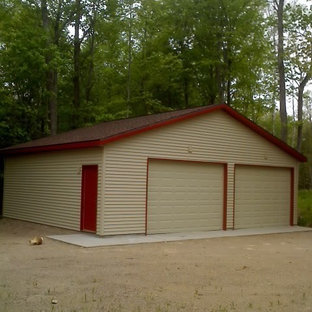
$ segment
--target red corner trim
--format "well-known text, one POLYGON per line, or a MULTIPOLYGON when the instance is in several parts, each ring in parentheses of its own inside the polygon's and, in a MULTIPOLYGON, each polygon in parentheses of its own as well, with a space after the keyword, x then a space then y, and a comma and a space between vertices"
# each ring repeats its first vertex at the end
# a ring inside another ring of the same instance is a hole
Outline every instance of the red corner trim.
POLYGON ((213 112, 221 109, 240 122, 266 139, 270 142, 286 152, 299 161, 303 162, 307 161, 306 157, 299 153, 294 149, 268 132, 245 117, 224 103, 219 105, 210 106, 202 110, 186 114, 182 116, 159 122, 152 125, 137 129, 130 130, 102 140, 96 140, 84 142, 80 142, 37 147, 21 148, 13 149, 1 152, 4 154, 10 155, 11 154, 19 154, 50 151, 85 148, 104 145, 124 138, 154 129, 198 116, 213 112))

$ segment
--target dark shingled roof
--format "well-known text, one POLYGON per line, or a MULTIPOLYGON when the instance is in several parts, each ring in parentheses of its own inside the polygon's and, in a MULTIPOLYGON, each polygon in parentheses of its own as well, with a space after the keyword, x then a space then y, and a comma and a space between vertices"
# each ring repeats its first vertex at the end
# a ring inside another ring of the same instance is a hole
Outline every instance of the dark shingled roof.
POLYGON ((299 161, 306 162, 306 157, 295 150, 284 142, 277 138, 230 107, 224 104, 216 105, 204 106, 193 108, 150 115, 132 118, 104 122, 90 127, 82 128, 47 137, 2 149, 0 153, 9 155, 61 150, 83 148, 99 146, 133 135, 146 131, 204 114, 210 113, 217 110, 221 110, 231 116, 235 119, 290 155, 299 161))
POLYGON ((131 118, 109 121, 104 122, 90 127, 82 128, 77 129, 58 134, 45 137, 35 140, 2 149, 3 152, 23 149, 27 148, 40 147, 63 144, 94 141, 102 141, 110 138, 130 131, 142 129, 152 126, 161 122, 167 121, 187 115, 191 113, 203 111, 212 106, 203 106, 200 107, 168 112, 131 118))

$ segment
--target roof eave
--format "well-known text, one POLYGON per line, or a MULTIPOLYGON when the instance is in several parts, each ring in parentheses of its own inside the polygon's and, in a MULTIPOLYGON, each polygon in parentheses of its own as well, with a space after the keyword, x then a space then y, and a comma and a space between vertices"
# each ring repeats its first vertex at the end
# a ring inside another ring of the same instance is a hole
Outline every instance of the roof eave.
POLYGON ((140 129, 137 129, 117 135, 107 139, 101 141, 102 145, 115 141, 137 134, 154 129, 180 121, 188 119, 214 111, 218 110, 222 110, 224 111, 243 124, 269 141, 273 144, 281 149, 296 159, 301 162, 306 162, 307 158, 303 155, 276 137, 247 118, 237 112, 237 111, 225 104, 221 104, 216 106, 207 107, 207 109, 195 112, 171 119, 154 124, 140 129))
POLYGON ((239 113, 225 104, 218 105, 214 105, 202 110, 190 113, 174 118, 158 122, 154 124, 140 128, 131 130, 103 139, 89 141, 69 143, 34 147, 11 149, 2 151, 2 154, 6 155, 23 154, 42 152, 66 150, 100 146, 125 138, 141 133, 167 125, 171 124, 215 111, 220 110, 224 111, 243 124, 266 139, 273 144, 281 149, 300 162, 306 162, 307 158, 303 155, 279 139, 274 136, 239 113))
POLYGON ((5 149, 0 152, 4 155, 26 154, 44 152, 66 150, 84 148, 88 148, 92 147, 101 146, 115 141, 135 135, 144 132, 181 121, 187 119, 216 110, 220 109, 220 105, 216 106, 213 106, 201 111, 197 112, 190 113, 174 118, 163 121, 161 121, 151 125, 123 132, 104 139, 93 140, 91 141, 87 141, 68 143, 49 145, 33 147, 18 148, 14 149, 5 149))
POLYGON ((77 142, 71 143, 57 144, 44 146, 30 147, 18 148, 14 149, 2 150, 1 154, 6 155, 28 154, 34 153, 55 151, 68 150, 84 148, 96 147, 101 145, 100 140, 94 140, 92 141, 77 142))

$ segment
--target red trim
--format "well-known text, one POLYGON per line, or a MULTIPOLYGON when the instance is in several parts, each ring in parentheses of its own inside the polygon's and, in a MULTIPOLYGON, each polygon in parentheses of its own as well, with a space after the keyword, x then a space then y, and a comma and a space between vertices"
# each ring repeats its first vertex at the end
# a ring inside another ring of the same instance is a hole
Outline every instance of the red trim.
POLYGON ((43 152, 47 152, 63 150, 67 150, 83 148, 87 148, 99 146, 101 145, 99 140, 95 140, 93 141, 81 142, 69 143, 53 145, 45 146, 34 147, 24 148, 14 150, 14 149, 6 151, 3 151, 3 154, 8 155, 21 154, 25 154, 43 152))
POLYGON ((150 160, 171 161, 178 162, 197 163, 211 165, 223 165, 224 169, 223 188, 224 188, 223 193, 223 211, 222 230, 226 230, 227 223, 226 225, 227 215, 227 166, 228 168, 227 163, 221 162, 212 162, 204 161, 188 160, 174 159, 164 158, 148 157, 147 160, 147 164, 146 185, 146 193, 145 214, 145 235, 147 235, 147 230, 148 224, 147 220, 148 206, 148 189, 149 167, 149 162, 150 160))
POLYGON ((146 176, 146 192, 145 209, 145 235, 147 235, 147 216, 148 210, 147 212, 148 208, 147 206, 148 202, 148 189, 149 173, 149 158, 147 158, 146 176))
POLYGON ((80 142, 47 146, 23 148, 13 149, 1 152, 4 154, 33 153, 35 152, 52 151, 68 149, 73 149, 91 147, 103 145, 144 132, 164 126, 172 124, 198 116, 213 112, 213 111, 222 110, 240 122, 266 139, 273 144, 286 152, 299 161, 303 162, 307 161, 306 157, 299 153, 294 149, 268 132, 225 104, 210 106, 205 109, 199 111, 188 113, 182 116, 159 122, 155 124, 138 129, 131 130, 102 140, 96 140, 85 142, 80 142))
POLYGON ((223 230, 226 231, 227 229, 227 195, 228 177, 228 165, 226 164, 224 164, 224 174, 223 189, 224 187, 223 194, 223 230))
POLYGON ((234 167, 238 166, 247 167, 254 167, 265 168, 269 168, 286 169, 291 169, 294 167, 288 166, 282 166, 266 165, 250 164, 246 164, 236 163, 235 162, 234 167))
POLYGON ((224 165, 227 163, 225 162, 214 162, 204 161, 188 160, 177 159, 167 158, 150 157, 149 156, 148 160, 155 160, 166 161, 183 162, 192 163, 209 164, 224 165))
POLYGON ((233 211, 233 229, 235 229, 235 204, 236 184, 235 186, 236 178, 236 166, 249 167, 269 168, 284 169, 289 169, 290 171, 291 176, 290 187, 290 225, 293 226, 294 224, 294 169, 293 167, 281 166, 261 165, 243 164, 236 163, 238 164, 234 164, 234 182, 233 211))
POLYGON ((290 191, 290 226, 293 226, 294 224, 294 182, 295 184, 294 177, 294 168, 291 168, 291 174, 290 191))

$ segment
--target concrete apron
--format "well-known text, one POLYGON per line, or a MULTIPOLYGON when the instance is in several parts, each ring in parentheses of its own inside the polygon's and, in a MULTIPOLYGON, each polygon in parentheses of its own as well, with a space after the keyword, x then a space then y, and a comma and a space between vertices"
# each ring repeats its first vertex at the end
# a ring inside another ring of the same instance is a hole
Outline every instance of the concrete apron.
POLYGON ((226 237, 232 237, 256 235, 270 234, 312 231, 312 228, 301 227, 297 226, 284 226, 278 227, 232 230, 222 231, 194 232, 187 233, 159 234, 148 235, 146 236, 141 234, 131 235, 121 235, 102 237, 88 233, 81 233, 65 235, 51 235, 47 237, 52 239, 71 244, 83 247, 95 247, 108 246, 123 245, 147 243, 165 242, 182 241, 187 240, 202 239, 226 237))

